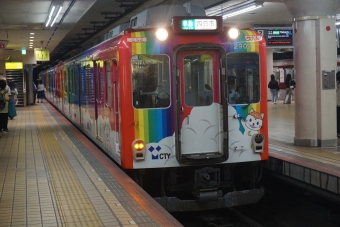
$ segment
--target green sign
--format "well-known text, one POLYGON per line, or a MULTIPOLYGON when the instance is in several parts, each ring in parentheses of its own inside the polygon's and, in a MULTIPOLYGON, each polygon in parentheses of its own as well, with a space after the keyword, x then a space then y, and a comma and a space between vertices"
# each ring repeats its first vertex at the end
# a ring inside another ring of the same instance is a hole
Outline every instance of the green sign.
POLYGON ((184 19, 180 21, 181 29, 184 30, 216 30, 217 28, 217 23, 216 19, 184 19))

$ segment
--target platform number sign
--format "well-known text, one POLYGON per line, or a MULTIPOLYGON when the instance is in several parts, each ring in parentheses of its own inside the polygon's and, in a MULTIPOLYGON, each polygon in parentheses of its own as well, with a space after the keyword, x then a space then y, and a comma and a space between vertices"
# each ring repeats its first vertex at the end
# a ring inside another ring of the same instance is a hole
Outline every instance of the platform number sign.
POLYGON ((264 36, 264 30, 257 30, 257 31, 260 35, 264 36))

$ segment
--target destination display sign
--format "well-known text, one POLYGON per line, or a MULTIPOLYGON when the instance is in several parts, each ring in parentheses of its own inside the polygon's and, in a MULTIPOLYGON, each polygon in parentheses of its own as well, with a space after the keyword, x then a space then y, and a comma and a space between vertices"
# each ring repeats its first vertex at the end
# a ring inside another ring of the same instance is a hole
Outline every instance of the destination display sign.
POLYGON ((286 28, 282 27, 278 28, 268 28, 270 27, 264 28, 259 27, 254 29, 263 36, 266 41, 267 47, 270 48, 281 48, 279 47, 286 48, 293 48, 293 31, 292 27, 288 27, 286 28))
POLYGON ((194 35, 200 33, 220 33, 224 31, 223 22, 223 20, 221 16, 175 16, 172 20, 172 28, 175 34, 190 34, 194 35))
POLYGON ((182 31, 183 30, 216 30, 217 28, 217 23, 216 19, 182 19, 180 22, 182 31))
POLYGON ((293 45, 293 30, 291 29, 277 29, 273 30, 268 30, 267 43, 268 46, 276 45, 277 46, 289 46, 293 45))

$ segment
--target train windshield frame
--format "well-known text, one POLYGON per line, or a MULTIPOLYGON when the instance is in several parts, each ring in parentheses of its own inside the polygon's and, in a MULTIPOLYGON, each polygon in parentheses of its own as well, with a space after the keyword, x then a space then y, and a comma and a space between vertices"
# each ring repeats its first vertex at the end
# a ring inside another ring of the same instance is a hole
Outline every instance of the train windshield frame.
POLYGON ((260 57, 258 53, 230 53, 226 55, 227 69, 227 74, 228 88, 227 97, 229 104, 233 105, 238 104, 243 104, 256 103, 260 102, 260 57))

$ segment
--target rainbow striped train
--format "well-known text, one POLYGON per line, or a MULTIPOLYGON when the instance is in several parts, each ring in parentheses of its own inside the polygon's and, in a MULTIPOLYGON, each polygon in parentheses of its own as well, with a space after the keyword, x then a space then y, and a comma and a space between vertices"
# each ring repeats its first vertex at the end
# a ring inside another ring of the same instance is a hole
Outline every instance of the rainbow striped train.
POLYGON ((142 12, 131 19, 130 23, 121 25, 111 30, 109 34, 111 38, 39 74, 47 89, 46 98, 83 132, 97 144, 142 187, 169 211, 199 210, 235 206, 257 202, 264 194, 263 188, 258 185, 262 164, 268 157, 268 131, 266 71, 266 49, 265 40, 253 30, 240 30, 223 26, 222 17, 207 17, 202 9, 191 7, 194 16, 180 16, 188 14, 183 6, 158 6, 142 12))

